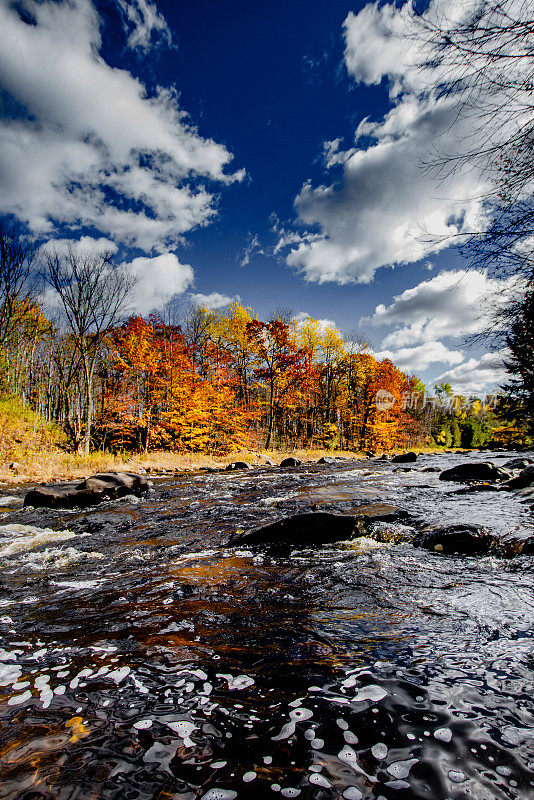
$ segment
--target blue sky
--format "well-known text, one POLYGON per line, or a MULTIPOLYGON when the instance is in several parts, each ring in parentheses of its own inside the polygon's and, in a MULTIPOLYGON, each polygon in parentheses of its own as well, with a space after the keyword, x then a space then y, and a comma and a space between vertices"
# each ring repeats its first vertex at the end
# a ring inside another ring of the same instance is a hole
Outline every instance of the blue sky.
POLYGON ((438 377, 450 380, 461 392, 490 389, 503 378, 501 355, 465 347, 464 335, 484 331, 491 325, 483 304, 504 284, 466 267, 446 238, 483 225, 483 177, 472 172, 438 182, 421 165, 431 152, 460 139, 465 130, 450 130, 457 108, 433 97, 430 78, 414 68, 412 45, 399 34, 409 27, 405 7, 340 1, 251 3, 234 0, 197 0, 187 3, 141 0, 44 2, 0 0, 0 213, 40 240, 81 241, 81 247, 111 247, 118 263, 138 276, 137 310, 143 313, 172 299, 191 299, 217 306, 237 296, 264 318, 279 306, 334 322, 342 330, 366 333, 375 351, 431 383, 438 377))

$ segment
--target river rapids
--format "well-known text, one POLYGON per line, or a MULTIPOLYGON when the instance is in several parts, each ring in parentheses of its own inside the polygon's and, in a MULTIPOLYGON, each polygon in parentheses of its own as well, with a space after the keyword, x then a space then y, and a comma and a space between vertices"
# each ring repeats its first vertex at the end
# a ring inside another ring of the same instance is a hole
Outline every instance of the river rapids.
MULTIPOLYGON (((533 511, 513 493, 451 494, 459 485, 439 481, 437 472, 422 472, 423 467, 449 468, 467 459, 458 455, 421 456, 410 471, 379 461, 338 461, 334 464, 153 477, 153 491, 140 501, 132 496, 81 511, 22 509, 23 490, 8 489, 0 499, 0 799, 10 800, 196 800, 300 798, 306 800, 497 800, 534 798, 534 555, 511 558, 450 556, 368 538, 287 552, 225 547, 231 533, 311 509, 347 513, 365 503, 389 503, 408 511, 411 517, 389 526, 409 536, 415 524, 481 523, 498 535, 534 529, 533 511)), ((515 454, 492 454, 495 464, 515 454)))

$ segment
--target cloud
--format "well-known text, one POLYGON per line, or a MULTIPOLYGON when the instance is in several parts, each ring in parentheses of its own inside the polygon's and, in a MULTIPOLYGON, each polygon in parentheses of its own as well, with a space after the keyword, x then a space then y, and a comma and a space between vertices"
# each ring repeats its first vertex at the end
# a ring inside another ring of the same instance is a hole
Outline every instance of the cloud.
POLYGON ((242 257, 240 263, 241 266, 247 266, 250 262, 251 257, 255 254, 264 254, 265 252, 261 244, 257 235, 251 236, 253 235, 249 234, 249 240, 242 257))
POLYGON ((513 286, 513 281, 489 278, 484 271, 468 270, 443 271, 431 279, 424 281, 394 297, 393 302, 388 306, 381 304, 376 307, 373 316, 361 319, 360 324, 394 326, 395 330, 386 336, 381 344, 385 347, 413 345, 419 342, 430 342, 446 337, 458 338, 468 335, 496 329, 495 310, 505 303, 513 286))
POLYGON ((196 293, 189 294, 191 300, 195 305, 211 309, 215 309, 224 307, 234 302, 240 302, 239 294, 232 297, 218 292, 212 292, 208 294, 196 293))
MULTIPOLYGON (((144 85, 128 71, 109 66, 100 54, 102 21, 90 0, 59 2, 26 0, 24 20, 18 12, 19 4, 7 1, 0 3, 0 72, 6 112, 0 124, 0 213, 13 214, 38 234, 51 234, 58 225, 74 228, 89 226, 115 241, 137 246, 148 252, 163 252, 190 229, 207 224, 216 212, 213 193, 204 185, 207 180, 226 184, 243 178, 243 171, 227 174, 226 169, 233 157, 224 146, 200 136, 179 106, 175 89, 159 87, 150 95, 144 85)), ((130 45, 148 46, 149 29, 163 31, 161 20, 151 3, 138 1, 131 7, 140 21, 130 45)))
POLYGON ((194 281, 194 273, 192 267, 186 264, 181 264, 175 254, 169 252, 152 258, 139 257, 128 263, 121 264, 119 268, 122 269, 136 280, 130 302, 132 313, 143 315, 148 314, 152 311, 160 309, 177 295, 185 292, 194 281))
POLYGON ((441 374, 435 380, 436 385, 445 382, 449 383, 458 394, 477 393, 485 391, 493 391, 506 382, 510 377, 504 366, 503 360, 509 356, 509 352, 504 349, 496 352, 483 355, 480 359, 472 358, 456 367, 441 374))
POLYGON ((96 253, 101 254, 116 254, 118 247, 116 243, 103 237, 95 238, 88 236, 83 236, 76 240, 68 239, 50 239, 39 249, 40 255, 45 256, 49 253, 56 253, 59 255, 65 255, 69 250, 79 256, 96 253))
POLYGON ((335 321, 328 319, 324 318, 320 319, 316 319, 312 317, 306 312, 302 311, 296 313, 293 317, 293 319, 297 325, 301 325, 311 319, 316 322, 321 332, 325 332, 327 330, 331 328, 337 329, 335 321))
MULTIPOLYGON (((356 82, 374 86, 386 78, 391 107, 381 120, 363 119, 354 131, 354 144, 343 150, 340 138, 324 144, 325 167, 329 170, 325 184, 316 186, 306 181, 295 200, 298 227, 301 231, 296 242, 281 238, 280 247, 287 247, 287 264, 301 272, 308 282, 369 283, 379 267, 412 263, 438 252, 487 225, 486 210, 482 200, 486 193, 486 180, 477 166, 463 167, 437 177, 422 164, 432 160, 436 150, 446 151, 452 158, 464 150, 466 139, 473 135, 472 121, 460 113, 462 98, 457 96, 441 96, 434 90, 438 74, 432 69, 420 69, 415 65, 425 57, 422 43, 412 40, 411 2, 402 6, 369 4, 357 14, 349 13, 344 24, 346 69, 356 82)), ((445 12, 443 0, 433 0, 424 15, 432 21, 445 12)), ((467 5, 446 2, 446 15, 466 14, 467 5)))
POLYGON ((172 35, 165 19, 158 10, 155 4, 147 0, 116 0, 117 4, 122 12, 125 28, 128 35, 127 44, 132 49, 138 48, 145 52, 155 44, 165 44, 171 47, 172 41, 172 35))
POLYGON ((464 356, 462 352, 458 350, 451 350, 441 342, 437 341, 430 341, 414 347, 402 347, 394 352, 390 350, 385 349, 379 352, 373 352, 374 357, 378 360, 387 359, 391 360, 400 369, 409 373, 418 373, 424 371, 433 363, 458 364, 464 360, 464 356))

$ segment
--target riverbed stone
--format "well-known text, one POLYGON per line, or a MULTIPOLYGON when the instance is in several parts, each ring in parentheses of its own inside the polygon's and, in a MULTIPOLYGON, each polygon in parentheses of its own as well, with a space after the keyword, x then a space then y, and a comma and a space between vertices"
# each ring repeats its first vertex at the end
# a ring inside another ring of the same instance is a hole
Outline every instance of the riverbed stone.
POLYGON ((534 465, 530 465, 523 469, 518 476, 512 478, 506 482, 505 486, 510 489, 524 489, 534 485, 534 465))
POLYGON ((334 457, 323 456, 315 463, 323 465, 330 464, 334 464, 336 463, 338 459, 334 457))
POLYGON ((281 461, 280 466, 281 467, 283 468, 288 467, 294 467, 302 465, 302 461, 297 458, 293 457, 287 457, 281 461))
POLYGON ((505 462, 502 466, 505 468, 513 470, 518 469, 523 470, 533 463, 533 460, 530 458, 515 458, 505 462))
POLYGON ((411 451, 410 452, 399 454, 395 456, 391 459, 392 463, 411 463, 417 461, 417 454, 411 451))
POLYGON ((87 507, 110 499, 114 499, 130 494, 140 495, 146 493, 149 489, 148 481, 142 476, 135 473, 119 472, 97 473, 81 482, 72 482, 38 486, 28 492, 24 500, 24 506, 56 508, 64 508, 87 507))
POLYGON ((236 461, 227 465, 225 469, 228 471, 249 469, 252 467, 249 463, 242 461, 236 461))
POLYGON ((519 530, 520 531, 513 531, 499 539, 496 546, 497 552, 501 555, 508 557, 512 557, 518 555, 530 555, 534 554, 534 535, 527 532, 519 530))
POLYGON ((461 482, 482 481, 486 482, 501 481, 506 481, 513 477, 511 472, 503 467, 499 467, 490 462, 471 462, 466 464, 461 464, 441 472, 439 476, 440 480, 461 482))
POLYGON ((321 512, 311 512, 287 517, 269 524, 244 531, 236 531, 227 543, 231 546, 241 545, 276 544, 283 546, 306 546, 345 540, 351 538, 358 530, 358 520, 356 516, 321 512))
POLYGON ((414 546, 447 554, 462 554, 471 555, 488 553, 495 544, 495 538, 486 529, 481 526, 459 523, 425 530, 415 536, 413 542, 414 546))

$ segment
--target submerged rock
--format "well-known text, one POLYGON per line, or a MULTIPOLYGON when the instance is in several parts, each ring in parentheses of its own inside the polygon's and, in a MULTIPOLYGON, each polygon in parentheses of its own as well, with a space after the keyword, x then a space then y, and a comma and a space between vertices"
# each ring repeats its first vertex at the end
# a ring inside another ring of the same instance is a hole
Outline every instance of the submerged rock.
POLYGON ((487 554, 497 541, 484 527, 468 524, 452 524, 445 526, 424 531, 415 536, 413 542, 414 546, 447 554, 487 554))
POLYGON ((397 455, 392 458, 392 463, 409 463, 417 461, 417 453, 409 451, 409 452, 397 455))
POLYGON ((235 470, 249 469, 252 467, 247 462, 241 461, 236 461, 227 465, 225 469, 228 471, 235 470))
POLYGON ((423 467, 421 470, 421 472, 441 472, 441 470, 439 467, 433 466, 426 466, 428 467, 423 467))
POLYGON ((337 459, 334 457, 327 457, 323 456, 315 463, 320 464, 332 464, 336 463, 337 459))
POLYGON ((294 457, 287 457, 281 461, 280 466, 281 468, 300 466, 302 463, 302 461, 294 457))
POLYGON ((130 494, 140 495, 148 491, 149 485, 145 477, 137 474, 126 472, 108 472, 106 473, 98 473, 79 483, 66 483, 38 486, 28 492, 24 500, 24 506, 56 508, 65 508, 84 507, 100 503, 108 499, 114 499, 130 494))
POLYGON ((463 495, 475 493, 480 492, 496 492, 503 491, 503 485, 501 484, 498 486, 486 482, 472 485, 455 490, 448 494, 463 495))
POLYGON ((439 476, 440 480, 461 482, 480 481, 505 481, 510 479, 512 475, 509 470, 497 466, 490 462, 472 462, 465 464, 461 464, 444 471, 439 476))

